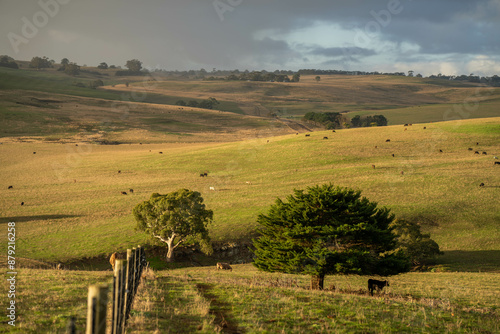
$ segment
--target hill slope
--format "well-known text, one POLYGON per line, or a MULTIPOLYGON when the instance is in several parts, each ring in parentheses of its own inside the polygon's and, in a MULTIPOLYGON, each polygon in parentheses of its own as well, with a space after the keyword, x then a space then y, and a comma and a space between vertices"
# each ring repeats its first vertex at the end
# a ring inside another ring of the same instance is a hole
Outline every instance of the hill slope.
POLYGON ((1 172, 0 199, 3 215, 2 222, 18 221, 20 237, 27 241, 19 251, 19 256, 54 261, 70 261, 76 258, 100 256, 147 241, 147 237, 135 231, 131 209, 154 192, 164 193, 182 188, 200 191, 209 207, 215 211, 215 222, 210 228, 212 238, 216 241, 247 239, 253 235, 258 214, 265 211, 275 198, 287 196, 295 188, 330 182, 338 185, 361 189, 366 197, 392 209, 397 216, 420 222, 445 251, 498 251, 500 213, 497 200, 500 190, 499 168, 493 156, 500 156, 499 136, 500 118, 447 122, 411 126, 405 131, 403 126, 340 130, 336 132, 313 132, 310 137, 294 135, 221 144, 142 144, 108 146, 88 144, 71 144, 61 145, 33 142, 4 142, 0 147, 1 172), (120 193, 131 188, 135 191, 125 196, 120 193), (198 173, 208 171, 208 177, 200 178, 198 173))

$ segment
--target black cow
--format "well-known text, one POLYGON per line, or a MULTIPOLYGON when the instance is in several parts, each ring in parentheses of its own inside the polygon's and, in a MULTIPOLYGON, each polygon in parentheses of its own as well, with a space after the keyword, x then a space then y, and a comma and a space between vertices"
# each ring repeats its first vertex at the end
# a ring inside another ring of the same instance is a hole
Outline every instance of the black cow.
POLYGON ((25 205, 24 204, 24 202, 21 202, 21 206, 25 205))
POLYGON ((390 142, 390 139, 387 139, 386 142, 390 142))
POLYGON ((483 155, 487 155, 487 152, 483 151, 482 153, 483 155))
POLYGON ((310 134, 305 134, 305 137, 310 137, 310 134))
POLYGON ((327 140, 329 138, 325 136, 325 137, 322 138, 325 140, 327 140))
POLYGON ((123 191, 120 193, 123 195, 127 195, 127 192, 123 191))
POLYGON ((370 279, 368 281, 368 289, 371 295, 373 296, 373 291, 375 290, 380 291, 386 286, 390 286, 388 281, 382 281, 378 280, 370 279))
POLYGON ((495 161, 494 164, 495 165, 500 165, 500 162, 499 161, 495 161))
POLYGON ((8 186, 8 189, 13 189, 13 186, 8 186))
POLYGON ((481 184, 478 186, 483 187, 486 185, 484 183, 479 183, 481 184))
POLYGON ((129 190, 130 193, 133 193, 134 191, 131 187, 129 190))

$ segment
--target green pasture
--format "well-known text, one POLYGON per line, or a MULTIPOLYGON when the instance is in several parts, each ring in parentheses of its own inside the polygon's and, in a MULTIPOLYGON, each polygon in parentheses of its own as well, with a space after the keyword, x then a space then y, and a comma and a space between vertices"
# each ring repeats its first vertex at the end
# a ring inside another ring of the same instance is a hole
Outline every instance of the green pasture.
MULTIPOLYGON (((308 289, 309 276, 260 272, 250 264, 232 266, 233 271, 218 271, 213 267, 196 267, 154 272, 148 270, 141 283, 132 310, 127 333, 209 333, 233 331, 251 333, 385 333, 495 333, 499 331, 500 318, 499 309, 500 287, 497 273, 434 272, 401 274, 389 278, 390 286, 370 297, 367 290, 367 277, 353 275, 343 276, 326 276, 324 291, 312 291, 308 289)), ((85 327, 87 307, 87 287, 92 284, 105 284, 111 287, 112 279, 111 271, 92 272, 82 271, 18 269, 16 303, 18 314, 15 328, 1 324, 0 333, 63 333, 70 316, 76 317, 77 330, 83 331, 85 327)), ((111 302, 107 312, 110 319, 111 302)), ((2 307, 6 305, 5 298, 1 303, 2 307)))
MULTIPOLYGON (((498 118, 487 119, 413 125, 406 132, 402 126, 314 132, 307 138, 303 134, 260 138, 222 144, 148 144, 110 145, 42 143, 34 142, 4 142, 0 147, 1 175, 0 194, 1 222, 16 221, 19 243, 18 256, 41 260, 66 262, 82 258, 100 256, 148 242, 147 236, 135 230, 132 208, 155 192, 164 193, 184 188, 201 192, 208 207, 214 211, 214 221, 209 227, 213 241, 231 241, 251 238, 254 234, 258 214, 265 212, 277 197, 283 198, 297 188, 326 183, 359 189, 371 200, 390 208, 397 217, 418 221, 444 251, 461 251, 466 252, 491 251, 498 255, 500 213, 497 200, 500 190, 500 179, 494 157, 499 155, 498 118), (206 171, 209 177, 201 178, 199 174, 206 171), (475 149, 488 154, 474 154, 475 149)), ((448 262, 462 265, 459 259, 451 257, 448 262)), ((480 270, 480 266, 471 265, 474 270, 480 270)))

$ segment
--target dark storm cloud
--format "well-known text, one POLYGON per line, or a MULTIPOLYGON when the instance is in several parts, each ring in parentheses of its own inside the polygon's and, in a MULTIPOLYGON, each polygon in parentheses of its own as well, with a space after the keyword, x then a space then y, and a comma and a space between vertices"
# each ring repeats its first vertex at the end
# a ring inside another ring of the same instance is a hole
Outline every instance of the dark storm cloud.
POLYGON ((352 56, 363 57, 371 56, 377 53, 373 50, 357 47, 333 47, 329 48, 317 47, 310 51, 311 54, 320 55, 330 57, 348 57, 352 56))

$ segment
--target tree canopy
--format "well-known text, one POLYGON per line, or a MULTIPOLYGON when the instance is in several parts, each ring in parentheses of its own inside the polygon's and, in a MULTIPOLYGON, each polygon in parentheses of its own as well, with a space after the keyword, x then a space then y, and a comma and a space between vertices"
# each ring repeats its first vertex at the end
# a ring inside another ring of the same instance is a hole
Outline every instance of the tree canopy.
POLYGON ((133 213, 136 220, 138 229, 144 231, 157 240, 167 244, 168 251, 167 256, 167 262, 172 262, 174 258, 174 249, 184 242, 189 243, 199 243, 203 252, 209 254, 212 252, 207 226, 213 220, 213 211, 206 209, 200 193, 186 189, 181 189, 164 195, 161 195, 157 193, 153 193, 149 200, 140 203, 134 207, 133 213))
POLYGON ((371 202, 358 191, 326 184, 326 185, 310 187, 305 190, 295 190, 293 195, 289 195, 286 203, 278 198, 266 214, 260 214, 257 221, 260 225, 259 237, 253 240, 255 258, 254 265, 263 271, 311 275, 311 288, 322 289, 325 274, 391 275, 410 270, 409 258, 401 251, 396 250, 396 238, 389 226, 395 219, 388 208, 377 208, 377 203, 371 202))
POLYGON ((134 72, 139 72, 142 68, 142 62, 136 59, 132 59, 127 61, 125 66, 127 67, 129 71, 134 72))

